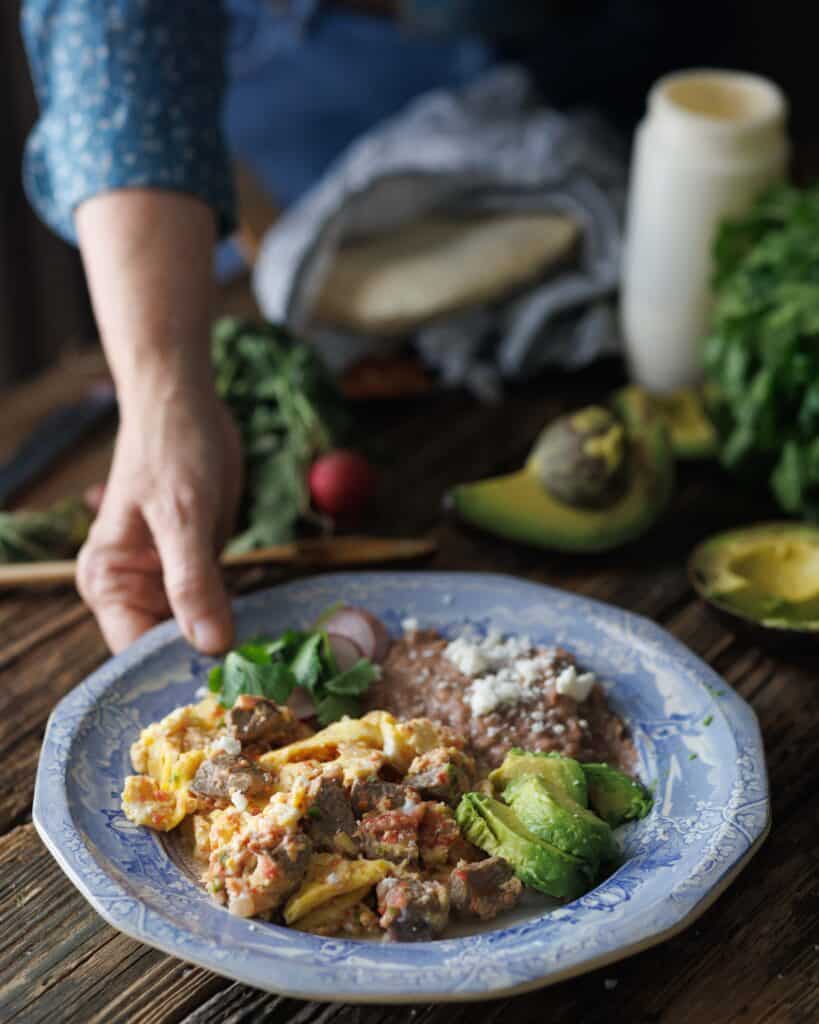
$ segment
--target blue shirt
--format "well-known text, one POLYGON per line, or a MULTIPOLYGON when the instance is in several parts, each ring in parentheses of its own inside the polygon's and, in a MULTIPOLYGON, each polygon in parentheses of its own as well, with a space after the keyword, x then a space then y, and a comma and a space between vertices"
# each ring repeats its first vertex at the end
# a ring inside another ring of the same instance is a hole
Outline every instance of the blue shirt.
MULTIPOLYGON (((492 59, 490 50, 474 36, 453 33, 484 22, 489 0, 406 0, 405 9, 419 26, 442 33, 434 37, 399 27, 387 21, 319 8, 318 0, 47 0, 23 0, 22 27, 41 113, 26 147, 24 170, 25 189, 41 217, 66 240, 76 241, 73 212, 85 199, 112 189, 134 187, 177 189, 201 198, 215 210, 223 236, 233 229, 235 216, 229 151, 247 161, 280 204, 296 199, 354 137, 428 88, 458 86, 483 71, 492 59)), ((512 0, 525 9, 529 0, 512 0)))

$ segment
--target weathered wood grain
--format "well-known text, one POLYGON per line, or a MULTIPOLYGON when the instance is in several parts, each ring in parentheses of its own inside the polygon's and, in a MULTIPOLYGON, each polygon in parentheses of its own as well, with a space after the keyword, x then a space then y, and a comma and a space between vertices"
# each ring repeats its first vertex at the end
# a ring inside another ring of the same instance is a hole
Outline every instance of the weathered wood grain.
MULTIPOLYGON (((518 467, 543 423, 560 408, 598 396, 612 384, 605 371, 568 379, 545 397, 532 388, 493 408, 482 408, 461 395, 360 410, 363 424, 380 439, 392 458, 383 470, 379 499, 367 527, 389 535, 428 532, 440 546, 429 568, 504 572, 555 585, 628 608, 662 623, 710 664, 754 706, 760 718, 772 784, 775 827, 769 840, 739 879, 694 927, 657 949, 546 991, 482 1006, 349 1007, 304 1003, 267 995, 185 965, 114 932, 83 902, 27 824, 39 747, 48 713, 59 698, 101 662, 106 654, 96 626, 70 591, 0 597, 0 867, 0 1021, 57 1021, 141 1024, 294 1021, 304 1024, 450 1024, 504 1021, 603 1024, 611 1021, 722 1024, 816 1021, 819 1017, 819 859, 814 849, 819 793, 814 781, 819 750, 818 663, 764 651, 716 620, 690 592, 683 563, 693 543, 715 529, 771 514, 766 500, 736 492, 713 467, 682 467, 674 502, 663 523, 635 545, 604 556, 578 557, 535 551, 468 531, 441 514, 441 498, 453 483, 518 467)), ((97 437, 28 496, 34 504, 80 488, 104 475, 111 433, 97 437)), ((27 390, 0 414, 0 436, 11 438, 66 393, 52 376, 41 391, 27 390)), ((286 576, 281 570, 252 570, 233 582, 236 591, 270 585, 286 576)))

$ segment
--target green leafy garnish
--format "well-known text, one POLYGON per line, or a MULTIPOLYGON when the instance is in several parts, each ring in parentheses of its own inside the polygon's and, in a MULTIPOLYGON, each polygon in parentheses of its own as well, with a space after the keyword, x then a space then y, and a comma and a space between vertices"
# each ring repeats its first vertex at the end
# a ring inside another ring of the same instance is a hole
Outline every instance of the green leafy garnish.
POLYGON ((273 662, 268 658, 266 663, 252 659, 237 651, 231 651, 226 658, 223 669, 220 703, 226 707, 232 707, 239 695, 246 694, 264 697, 278 704, 284 704, 289 698, 296 684, 295 676, 288 666, 280 662, 273 662))
POLYGON ((242 502, 242 531, 230 542, 229 551, 244 551, 292 539, 298 521, 312 518, 306 471, 317 456, 343 442, 350 426, 345 404, 331 376, 315 349, 291 335, 284 326, 226 317, 218 321, 213 330, 212 351, 217 391, 231 410, 241 434, 245 467, 245 489, 242 502))
POLYGON ((745 216, 722 226, 715 244, 714 309, 711 332, 704 344, 704 359, 710 408, 719 436, 722 463, 752 479, 765 480, 784 511, 819 519, 819 185, 803 190, 788 186, 778 186, 763 196, 745 216))
POLYGON ((360 713, 359 701, 352 697, 346 697, 330 694, 317 702, 316 707, 316 713, 320 725, 325 726, 346 716, 353 717, 358 717, 360 713))
POLYGON ((324 688, 331 694, 348 697, 359 696, 366 692, 370 685, 379 675, 378 668, 368 660, 362 658, 350 669, 331 678, 324 683, 324 688))
POLYGON ((290 668, 294 675, 298 684, 313 693, 322 675, 321 649, 323 638, 323 633, 317 632, 310 635, 304 640, 295 656, 290 663, 290 668))
POLYGON ((227 655, 223 664, 215 666, 208 673, 208 689, 218 695, 222 706, 230 708, 241 694, 262 696, 279 704, 285 704, 296 685, 301 686, 309 692, 315 704, 317 717, 322 727, 344 716, 357 717, 361 711, 359 699, 379 675, 379 667, 363 657, 347 671, 340 672, 334 658, 327 634, 320 629, 305 632, 290 630, 275 639, 259 638, 238 647, 227 655))
POLYGON ((43 510, 21 510, 13 512, 0 512, 0 563, 16 563, 73 557, 85 541, 93 518, 91 511, 82 499, 69 498, 62 500, 43 510))

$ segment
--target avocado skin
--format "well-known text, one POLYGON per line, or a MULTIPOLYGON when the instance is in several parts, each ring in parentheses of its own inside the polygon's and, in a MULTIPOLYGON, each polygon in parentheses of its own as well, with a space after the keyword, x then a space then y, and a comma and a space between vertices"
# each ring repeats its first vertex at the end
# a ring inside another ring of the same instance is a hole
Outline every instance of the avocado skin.
POLYGON ((642 785, 623 773, 604 764, 584 763, 582 769, 586 778, 590 804, 595 813, 613 829, 627 821, 638 820, 646 816, 652 808, 653 801, 649 793, 642 785))
POLYGON ((462 797, 456 813, 456 820, 465 838, 491 855, 501 856, 511 864, 518 878, 530 887, 558 899, 574 899, 586 892, 594 881, 587 864, 546 842, 540 840, 529 832, 511 809, 498 801, 481 793, 471 792, 462 797))
POLYGON ((642 418, 658 417, 665 423, 669 432, 672 451, 675 458, 687 460, 712 458, 718 454, 718 439, 716 429, 707 413, 705 403, 694 389, 685 389, 666 395, 653 395, 638 386, 632 385, 616 391, 611 400, 612 407, 624 420, 635 414, 642 418))
POLYGON ((515 473, 457 486, 447 496, 445 503, 464 521, 501 537, 543 548, 573 552, 601 552, 616 548, 641 535, 653 525, 667 505, 672 491, 674 461, 667 429, 659 418, 644 420, 631 412, 626 425, 626 480, 623 492, 605 508, 579 508, 552 497, 541 484, 533 454, 524 468, 515 473))
POLYGON ((551 791, 543 779, 534 775, 513 780, 504 790, 503 797, 528 830, 539 839, 549 842, 563 851, 586 862, 596 878, 601 864, 616 861, 620 852, 609 825, 587 809, 570 800, 562 799, 551 791))
POLYGON ((562 802, 570 801, 582 808, 588 808, 588 799, 586 778, 580 763, 575 760, 556 753, 529 752, 519 748, 511 748, 500 767, 489 774, 489 781, 496 793, 501 793, 514 781, 531 776, 535 776, 543 779, 552 795, 562 802))

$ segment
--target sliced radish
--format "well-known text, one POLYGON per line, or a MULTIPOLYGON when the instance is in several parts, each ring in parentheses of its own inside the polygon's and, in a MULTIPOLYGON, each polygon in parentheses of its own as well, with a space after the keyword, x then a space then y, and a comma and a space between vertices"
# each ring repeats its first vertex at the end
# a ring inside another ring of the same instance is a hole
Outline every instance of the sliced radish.
POLYGON ((390 643, 389 635, 383 624, 375 616, 363 609, 351 607, 345 607, 336 612, 323 624, 327 632, 350 639, 361 651, 364 657, 380 662, 386 654, 390 643))
POLYGON ((315 714, 315 707, 309 692, 301 686, 296 686, 287 702, 288 707, 298 719, 302 720, 312 718, 315 714))
POLYGON ((329 632, 328 639, 340 673, 344 672, 351 668, 364 657, 362 649, 351 639, 345 635, 329 632))

